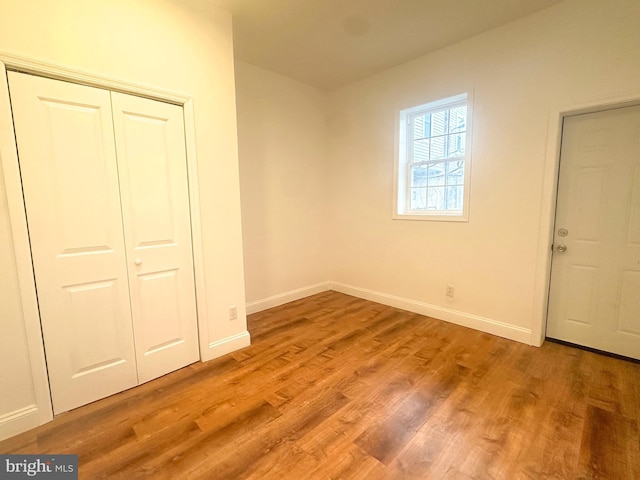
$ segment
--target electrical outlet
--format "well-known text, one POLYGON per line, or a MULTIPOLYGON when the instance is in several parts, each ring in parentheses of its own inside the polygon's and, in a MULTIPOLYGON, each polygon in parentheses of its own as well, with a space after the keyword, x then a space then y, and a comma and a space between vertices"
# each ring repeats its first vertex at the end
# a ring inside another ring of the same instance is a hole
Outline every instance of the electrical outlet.
POLYGON ((451 285, 447 285, 446 290, 446 296, 451 297, 453 298, 455 293, 455 287, 451 285))
POLYGON ((235 306, 231 306, 229 309, 229 320, 236 320, 237 318, 237 307, 235 306))

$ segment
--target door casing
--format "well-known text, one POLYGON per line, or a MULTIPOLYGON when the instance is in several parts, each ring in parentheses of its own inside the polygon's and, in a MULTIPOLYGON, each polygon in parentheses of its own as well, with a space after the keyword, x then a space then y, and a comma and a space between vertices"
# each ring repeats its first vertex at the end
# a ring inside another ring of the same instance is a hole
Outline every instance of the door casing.
MULTIPOLYGON (((605 109, 564 119, 562 138, 562 157, 558 180, 553 262, 550 286, 547 331, 549 337, 632 357, 637 355, 638 337, 630 337, 633 332, 616 323, 624 320, 624 282, 624 272, 638 271, 634 261, 638 249, 627 243, 632 220, 629 216, 632 205, 633 171, 639 167, 628 153, 634 142, 633 130, 638 128, 640 117, 639 105, 605 109), (584 145, 586 133, 599 133, 592 144, 584 145), (590 198, 596 198, 598 203, 581 210, 577 205, 588 203, 590 198), (597 182, 587 190, 581 180, 597 182), (602 187, 601 193, 594 196, 593 190, 602 187), (583 324, 569 322, 568 316, 583 324), (579 296, 574 288, 581 288, 579 296), (563 233, 558 229, 569 228, 563 233)), ((631 300, 627 286, 627 301, 631 300)))
POLYGON ((555 220, 562 135, 562 126, 565 117, 630 106, 640 105, 640 90, 636 90, 609 97, 600 97, 589 99, 583 102, 562 106, 557 106, 551 109, 548 118, 547 142, 544 166, 541 210, 538 243, 537 261, 533 297, 533 307, 534 321, 532 325, 531 345, 540 346, 545 341, 550 283, 552 253, 551 249, 553 242, 555 227, 555 220))

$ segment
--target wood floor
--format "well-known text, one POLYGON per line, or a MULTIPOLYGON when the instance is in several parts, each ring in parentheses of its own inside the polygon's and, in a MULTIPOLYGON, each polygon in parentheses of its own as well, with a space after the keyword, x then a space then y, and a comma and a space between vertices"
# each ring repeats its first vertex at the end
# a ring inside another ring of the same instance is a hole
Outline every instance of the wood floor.
POLYGON ((49 424, 0 443, 0 453, 79 453, 80 479, 281 479, 640 479, 640 365, 552 343, 536 348, 334 292, 326 292, 248 317, 253 346, 205 364, 198 363, 131 390, 62 415, 49 424))

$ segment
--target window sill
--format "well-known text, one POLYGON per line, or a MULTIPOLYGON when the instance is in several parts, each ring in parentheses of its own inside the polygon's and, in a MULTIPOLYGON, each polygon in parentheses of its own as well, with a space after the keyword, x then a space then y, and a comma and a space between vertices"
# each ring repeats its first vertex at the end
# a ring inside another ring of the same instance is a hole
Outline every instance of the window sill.
POLYGON ((468 215, 459 213, 446 213, 430 214, 410 213, 404 214, 394 213, 391 218, 395 220, 430 221, 453 222, 468 222, 468 215))

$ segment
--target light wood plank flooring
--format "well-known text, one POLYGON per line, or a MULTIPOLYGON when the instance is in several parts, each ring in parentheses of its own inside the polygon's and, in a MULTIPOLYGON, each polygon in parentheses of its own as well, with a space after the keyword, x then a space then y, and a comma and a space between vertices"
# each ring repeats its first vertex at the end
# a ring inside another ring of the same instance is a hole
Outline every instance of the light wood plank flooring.
POLYGON ((1 453, 79 453, 80 478, 91 479, 368 479, 640 479, 639 417, 640 413, 640 365, 548 342, 540 349, 335 292, 326 292, 248 317, 253 346, 204 364, 198 363, 144 385, 62 415, 49 424, 0 443, 1 453))

